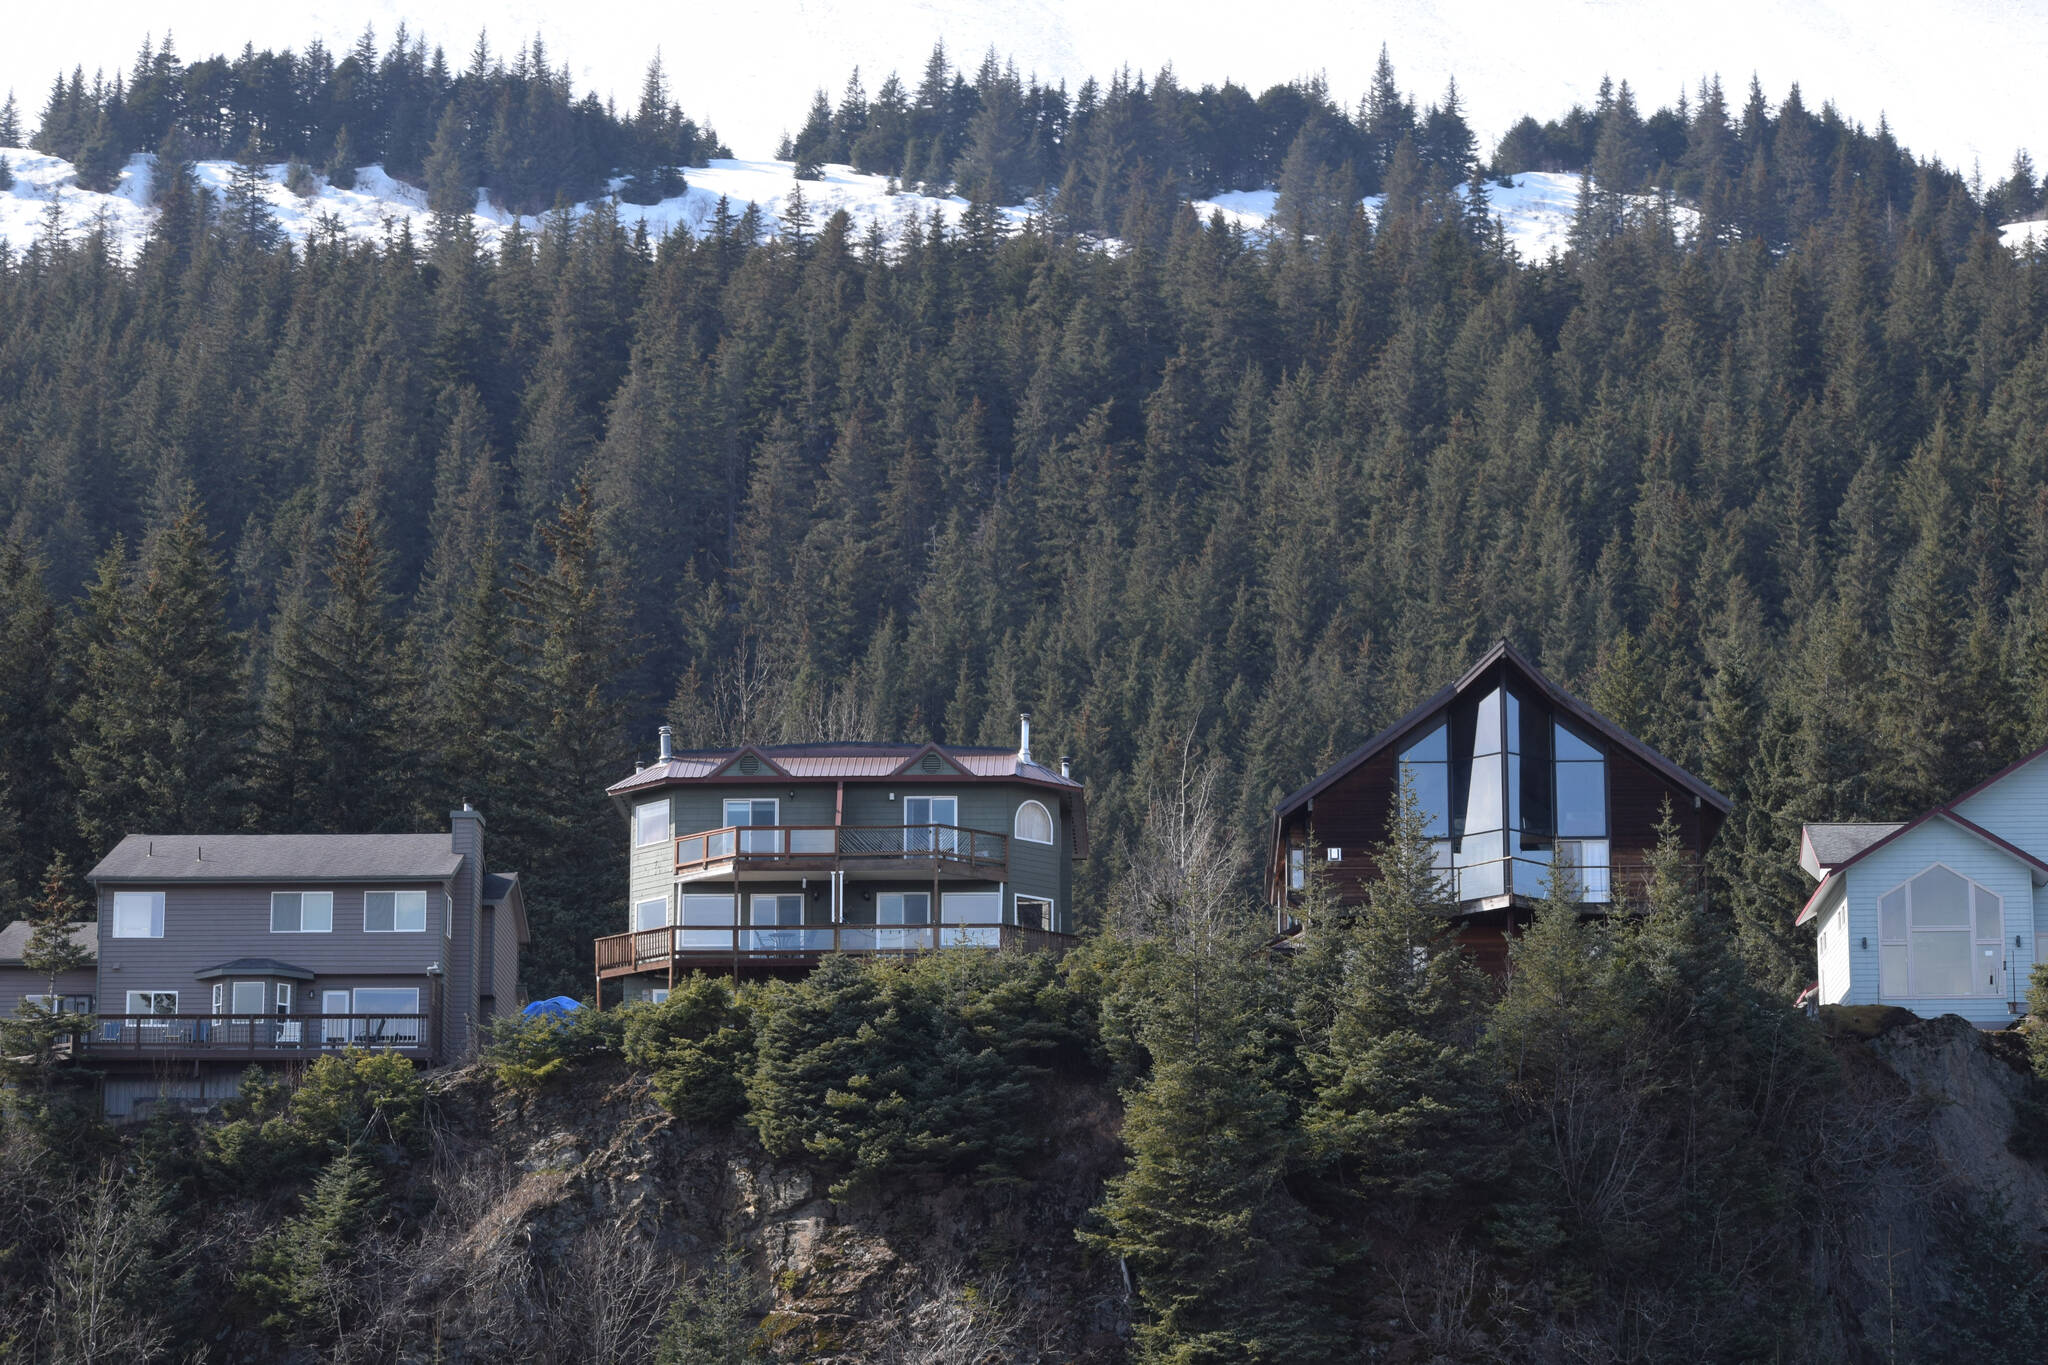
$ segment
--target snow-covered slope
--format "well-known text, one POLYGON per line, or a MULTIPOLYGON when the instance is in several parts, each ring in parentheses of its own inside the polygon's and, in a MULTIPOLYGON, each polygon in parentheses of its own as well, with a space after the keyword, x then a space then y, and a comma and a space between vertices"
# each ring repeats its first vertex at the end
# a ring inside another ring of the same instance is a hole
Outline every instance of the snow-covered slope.
MULTIPOLYGON (((21 250, 48 228, 51 205, 56 204, 62 229, 73 235, 104 218, 123 255, 132 256, 150 228, 150 157, 132 156, 113 192, 102 194, 78 189, 72 164, 28 150, 0 148, 15 170, 16 185, 0 194, 0 242, 21 250)), ((351 237, 378 239, 406 224, 423 240, 430 220, 423 191, 388 177, 379 166, 362 167, 355 188, 342 190, 320 181, 317 193, 303 199, 284 188, 285 165, 269 166, 268 201, 287 237, 302 242, 330 221, 351 237)), ((679 228, 701 236, 715 219, 721 197, 736 215, 750 203, 760 205, 766 231, 775 233, 798 185, 790 162, 721 160, 686 171, 686 192, 654 206, 617 205, 627 228, 643 222, 655 239, 679 228)), ((889 192, 887 179, 829 165, 823 180, 801 182, 802 199, 815 227, 840 208, 850 214, 856 239, 878 224, 885 239, 895 241, 914 217, 924 221, 935 211, 955 225, 969 205, 961 198, 889 192)), ((1513 177, 1514 187, 1489 187, 1490 208, 1525 261, 1564 249, 1577 201, 1577 176, 1529 172, 1513 177)), ((1274 190, 1228 192, 1193 206, 1205 219, 1215 212, 1249 232, 1262 232, 1275 212, 1274 190)), ((472 223, 481 241, 491 245, 516 219, 479 196, 472 223)), ((234 164, 216 161, 197 164, 196 176, 217 198, 224 196, 234 164)), ((1032 209, 1021 205, 1000 210, 1010 226, 1021 225, 1032 209)), ((1673 210, 1680 231, 1689 231, 1695 215, 1683 208, 1673 210)))
MULTIPOLYGON (((114 192, 102 194, 79 189, 72 164, 28 150, 0 148, 16 172, 14 188, 0 192, 0 240, 20 250, 46 230, 51 203, 57 203, 63 230, 75 234, 103 215, 124 255, 131 255, 146 235, 155 213, 148 207, 151 171, 148 156, 131 157, 114 192)), ((302 200, 284 187, 285 165, 269 166, 268 201, 286 235, 298 242, 321 230, 329 218, 351 237, 376 239, 407 223, 417 239, 424 237, 430 218, 422 190, 388 177, 378 165, 360 168, 355 188, 340 190, 321 180, 316 194, 302 200)), ((648 207, 619 203, 619 215, 629 229, 643 221, 654 238, 679 228, 701 235, 714 220, 722 196, 736 215, 751 202, 760 206, 768 232, 775 232, 797 186, 790 162, 722 160, 688 170, 685 194, 648 207)), ((801 182, 802 199, 815 227, 842 207, 852 219, 856 238, 878 223, 886 239, 896 240, 913 216, 926 220, 934 210, 955 224, 968 207, 965 199, 889 192, 886 179, 831 165, 822 180, 801 182)), ((488 246, 512 225, 516 216, 496 209, 480 193, 472 224, 488 246)), ((224 196, 234 163, 198 162, 196 176, 217 198, 224 196)), ((1002 210, 1008 221, 1021 224, 1029 210, 1022 206, 1002 210)))
POLYGON ((1255 88, 1322 72, 1346 105, 1363 93, 1382 42, 1389 46, 1405 88, 1432 100, 1455 75, 1474 126, 1487 147, 1524 111, 1548 118, 1576 101, 1590 104, 1603 74, 1630 81, 1646 104, 1668 103, 1708 73, 1720 73, 1738 104, 1753 71, 1775 104, 1796 79, 1811 106, 1831 98, 1847 117, 1873 127, 1883 113, 1906 145, 1966 170, 1979 159, 1988 178, 2001 174, 2022 145, 2048 161, 2048 101, 2040 98, 2048 41, 2040 0, 1694 0, 1281 0, 1251 9, 1235 0, 760 0, 741 5, 680 7, 658 0, 626 0, 568 8, 532 0, 323 0, 303 7, 258 0, 97 0, 88 16, 62 6, 14 4, 0 26, 0 91, 15 89, 31 122, 57 70, 125 71, 145 33, 171 31, 187 59, 254 46, 301 50, 312 36, 344 52, 369 23, 384 46, 402 20, 460 60, 483 29, 502 50, 542 34, 553 64, 567 63, 578 85, 631 105, 651 50, 661 47, 679 100, 694 117, 709 118, 742 156, 765 156, 819 86, 836 93, 857 64, 871 92, 892 68, 914 82, 935 39, 970 71, 990 45, 1046 80, 1103 78, 1123 65, 1152 73, 1170 61, 1185 85, 1233 79, 1255 88))

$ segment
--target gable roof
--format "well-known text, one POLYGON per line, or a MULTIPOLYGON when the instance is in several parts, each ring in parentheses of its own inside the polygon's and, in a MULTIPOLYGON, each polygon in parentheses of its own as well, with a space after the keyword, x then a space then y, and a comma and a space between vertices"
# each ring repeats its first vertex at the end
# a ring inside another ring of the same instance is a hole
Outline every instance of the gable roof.
POLYGON ((127 835, 86 876, 93 883, 260 881, 284 882, 437 881, 453 877, 462 865, 448 834, 296 835, 127 835))
MULTIPOLYGON (((2048 884, 2048 863, 1951 809, 1952 802, 1931 809, 1909 822, 1891 826, 1852 826, 1847 828, 1888 828, 1889 832, 1871 840, 1839 863, 1827 868, 1819 884, 1795 918, 1795 926, 1805 924, 1816 915, 1824 893, 1839 883, 1847 869, 1884 847, 1935 819, 1942 819, 2010 854, 2029 865, 2035 886, 2048 884)), ((1983 789, 1986 783, 1972 788, 1961 800, 1983 789)))
POLYGON ((1707 783, 1668 759, 1547 678, 1537 667, 1503 638, 1456 681, 1438 690, 1395 722, 1370 738, 1307 784, 1283 797, 1274 811, 1273 827, 1276 837, 1285 818, 1360 765, 1380 753, 1460 695, 1474 687, 1496 664, 1505 662, 1557 709, 1725 815, 1733 803, 1707 783))
MULTIPOLYGON (((20 966, 35 926, 29 920, 15 920, 0 929, 0 966, 20 966)), ((85 950, 97 959, 97 924, 93 922, 75 922, 70 925, 70 940, 74 946, 85 950)))
POLYGON ((530 944, 530 927, 524 905, 522 886, 517 872, 486 873, 483 879, 480 898, 485 905, 506 907, 513 916, 516 940, 521 945, 530 944))
POLYGON ((1817 880, 1824 878, 1828 871, 1851 860, 1873 844, 1902 828, 1902 822, 1840 822, 1808 824, 1802 828, 1800 865, 1817 880))

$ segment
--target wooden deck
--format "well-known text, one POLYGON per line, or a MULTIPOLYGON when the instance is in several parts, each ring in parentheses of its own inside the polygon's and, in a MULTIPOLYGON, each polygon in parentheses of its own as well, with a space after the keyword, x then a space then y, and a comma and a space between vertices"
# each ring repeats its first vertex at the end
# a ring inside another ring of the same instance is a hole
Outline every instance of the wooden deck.
POLYGON ((1076 942, 1072 935, 1019 925, 988 923, 948 923, 936 925, 695 926, 670 926, 604 937, 595 941, 595 974, 597 982, 644 974, 680 975, 692 971, 731 973, 810 967, 828 953, 887 956, 966 948, 1030 951, 1064 951, 1076 942))
POLYGON ((997 881, 1008 880, 1008 838, 1004 834, 949 825, 838 826, 832 825, 761 825, 735 826, 680 835, 674 839, 677 877, 690 880, 736 876, 818 873, 840 870, 886 875, 955 876, 997 881))
POLYGON ((431 1057, 433 1042, 431 1017, 425 1014, 271 1015, 157 1015, 97 1014, 90 1030, 77 1037, 77 1053, 94 1062, 120 1060, 309 1061, 324 1053, 352 1047, 399 1052, 415 1058, 431 1057))

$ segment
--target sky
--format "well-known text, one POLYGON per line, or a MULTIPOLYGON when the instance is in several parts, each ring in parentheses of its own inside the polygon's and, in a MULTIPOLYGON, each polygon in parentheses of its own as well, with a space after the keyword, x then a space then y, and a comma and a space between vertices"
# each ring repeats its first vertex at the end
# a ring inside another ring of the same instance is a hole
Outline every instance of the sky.
POLYGON ((1073 84, 1124 65, 1150 74, 1170 61, 1184 86, 1231 79, 1253 88, 1320 73, 1342 103, 1356 102, 1384 42, 1403 86, 1427 104, 1455 77, 1468 117, 1486 147, 1523 111, 1547 118, 1593 98, 1604 73, 1630 82, 1646 112, 1718 73, 1737 108, 1753 73, 1775 106, 1795 79, 1810 107, 1831 99, 1846 118, 1874 127, 1881 114, 1914 152, 2002 179, 2017 148, 2048 157, 2048 0, 1350 0, 903 0, 773 0, 698 6, 614 0, 571 6, 516 0, 315 0, 301 6, 240 0, 100 0, 80 10, 19 1, 0 23, 0 93, 12 88, 32 126, 56 70, 127 69, 145 34, 170 28, 183 59, 256 46, 301 48, 313 36, 345 49, 369 23, 384 45, 401 20, 460 59, 487 28, 494 49, 511 50, 537 32, 580 86, 632 103, 651 52, 660 47, 676 98, 693 117, 710 120, 739 157, 767 156, 821 85, 836 95, 857 64, 871 93, 892 68, 913 80, 937 39, 969 72, 991 44, 1026 73, 1073 84))

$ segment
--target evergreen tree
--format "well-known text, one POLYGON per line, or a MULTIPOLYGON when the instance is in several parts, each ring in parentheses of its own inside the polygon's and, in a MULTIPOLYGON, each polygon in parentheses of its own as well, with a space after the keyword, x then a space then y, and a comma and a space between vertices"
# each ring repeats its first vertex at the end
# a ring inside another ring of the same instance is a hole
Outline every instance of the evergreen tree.
POLYGON ((188 491, 162 514, 132 561, 119 540, 103 558, 88 593, 78 646, 80 690, 71 710, 73 734, 69 763, 79 791, 77 814, 80 831, 90 851, 103 852, 125 834, 138 831, 213 832, 239 827, 247 719, 237 642, 225 614, 226 586, 200 509, 188 491))
POLYGON ((272 249, 282 240, 282 230, 267 200, 270 183, 265 153, 258 143, 252 140, 244 145, 228 180, 220 222, 230 239, 244 251, 260 252, 272 249))
POLYGON ((0 101, 0 147, 17 148, 26 145, 15 93, 10 88, 4 101, 0 101))
POLYGON ((51 1090, 60 1049, 68 1040, 92 1029, 93 1019, 62 1010, 64 976, 91 969, 96 961, 96 952, 75 940, 75 929, 90 922, 91 904, 77 891, 76 874, 61 852, 45 871, 38 896, 27 909, 31 932, 20 959, 22 968, 32 974, 42 1001, 24 1000, 13 1018, 0 1018, 0 1073, 19 1086, 26 1083, 42 1095, 51 1090))

